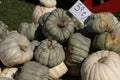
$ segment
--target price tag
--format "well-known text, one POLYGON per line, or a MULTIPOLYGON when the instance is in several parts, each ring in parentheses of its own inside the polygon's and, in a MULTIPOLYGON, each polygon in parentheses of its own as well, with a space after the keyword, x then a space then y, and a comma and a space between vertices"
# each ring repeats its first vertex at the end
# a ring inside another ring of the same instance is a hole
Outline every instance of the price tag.
POLYGON ((87 21, 87 20, 92 13, 80 0, 79 0, 69 9, 69 13, 70 11, 72 13, 75 18, 76 16, 76 20, 77 18, 84 26, 85 21, 87 21))

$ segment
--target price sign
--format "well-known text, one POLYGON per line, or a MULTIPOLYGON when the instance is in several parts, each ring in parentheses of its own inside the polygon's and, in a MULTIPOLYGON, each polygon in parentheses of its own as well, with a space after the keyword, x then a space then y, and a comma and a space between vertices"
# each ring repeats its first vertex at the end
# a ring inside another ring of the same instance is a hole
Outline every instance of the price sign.
POLYGON ((87 21, 88 17, 92 14, 90 10, 79 0, 69 9, 69 13, 70 11, 76 18, 77 19, 84 25, 85 21, 87 21))

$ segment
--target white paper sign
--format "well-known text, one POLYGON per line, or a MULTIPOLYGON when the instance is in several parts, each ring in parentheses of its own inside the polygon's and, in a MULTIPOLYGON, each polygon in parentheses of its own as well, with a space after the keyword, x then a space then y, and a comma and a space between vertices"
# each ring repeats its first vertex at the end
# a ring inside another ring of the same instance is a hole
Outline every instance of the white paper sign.
POLYGON ((92 14, 90 10, 79 0, 69 9, 69 13, 70 11, 76 18, 77 19, 84 25, 85 20, 92 14))

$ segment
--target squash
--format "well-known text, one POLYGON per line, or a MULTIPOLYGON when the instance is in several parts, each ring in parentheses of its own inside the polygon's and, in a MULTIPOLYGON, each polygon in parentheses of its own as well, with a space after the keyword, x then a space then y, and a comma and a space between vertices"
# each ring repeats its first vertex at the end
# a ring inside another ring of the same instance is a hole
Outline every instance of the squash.
POLYGON ((57 3, 57 1, 55 0, 38 0, 41 2, 39 3, 46 7, 55 7, 57 3))
POLYGON ((4 77, 0 77, 0 80, 15 80, 10 78, 4 77))
POLYGON ((88 56, 82 64, 81 70, 81 74, 82 80, 120 80, 120 74, 119 76, 120 72, 120 57, 116 52, 104 50, 101 50, 96 52, 90 53, 92 54, 88 56))
POLYGON ((49 69, 49 76, 54 79, 58 79, 64 75, 66 72, 67 74, 68 69, 66 65, 65 66, 64 62, 61 62, 61 63, 54 67, 49 69))
POLYGON ((40 43, 38 40, 33 40, 31 43, 31 47, 33 51, 34 52, 37 47, 38 45, 39 47, 40 43))
POLYGON ((18 69, 18 68, 13 67, 11 68, 7 68, 3 69, 0 75, 0 77, 7 77, 13 79, 14 79, 14 76, 15 74, 18 69))
POLYGON ((96 35, 92 42, 92 49, 96 51, 99 50, 107 50, 114 51, 119 53, 120 51, 120 39, 115 35, 111 33, 105 32, 97 35, 96 35))
POLYGON ((40 17, 41 16, 46 13, 51 12, 55 9, 57 8, 55 7, 48 8, 40 5, 36 5, 33 11, 32 15, 32 19, 35 24, 37 24, 40 17))
POLYGON ((10 67, 25 63, 26 62, 31 60, 33 56, 33 51, 31 50, 30 41, 23 35, 15 31, 13 31, 9 33, 5 39, 1 41, 0 46, 0 59, 2 63, 6 66, 10 67))
POLYGON ((64 62, 65 57, 65 53, 61 44, 59 44, 56 40, 44 39, 46 40, 42 40, 40 43, 40 44, 36 49, 34 55, 35 60, 41 64, 51 68, 56 66, 62 62, 63 60, 64 62))
POLYGON ((113 29, 116 23, 114 21, 113 15, 114 16, 112 13, 108 12, 100 12, 102 13, 98 13, 91 15, 90 22, 89 20, 87 24, 86 22, 86 30, 90 33, 98 34, 99 33, 107 32, 111 32, 113 29))
POLYGON ((27 62, 24 64, 16 77, 16 80, 48 80, 49 69, 45 66, 41 65, 41 64, 34 61, 30 61, 28 62, 27 62))
POLYGON ((60 9, 62 8, 58 8, 53 11, 51 13, 48 17, 43 27, 42 26, 42 31, 44 35, 46 38, 55 40, 59 42, 65 42, 69 38, 72 33, 73 35, 74 29, 75 24, 74 23, 68 15, 67 16, 66 10, 60 9))
POLYGON ((24 35, 30 40, 34 40, 36 30, 38 26, 38 24, 31 23, 23 22, 25 23, 20 23, 19 27, 18 28, 18 32, 24 35))
POLYGON ((120 38, 120 22, 118 22, 115 26, 112 32, 111 33, 115 35, 119 38, 120 38))
POLYGON ((8 29, 7 28, 8 26, 2 21, 0 21, 0 41, 5 37, 6 37, 8 33, 8 29))
POLYGON ((87 37, 86 37, 79 33, 75 33, 71 35, 68 41, 68 44, 66 54, 65 63, 69 66, 74 66, 79 64, 88 56, 89 50, 91 44, 91 40, 87 37))

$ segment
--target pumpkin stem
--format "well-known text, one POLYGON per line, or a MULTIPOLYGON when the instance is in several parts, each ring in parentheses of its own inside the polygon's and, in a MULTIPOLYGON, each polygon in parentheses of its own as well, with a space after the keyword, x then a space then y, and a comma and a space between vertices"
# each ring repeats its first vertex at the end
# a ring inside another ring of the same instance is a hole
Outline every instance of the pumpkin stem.
POLYGON ((106 57, 103 57, 98 60, 99 63, 103 63, 105 61, 106 57))
POLYGON ((19 45, 21 50, 25 52, 26 52, 27 46, 23 45, 19 45))
POLYGON ((67 21, 66 21, 60 20, 62 21, 58 21, 57 26, 61 28, 65 27, 67 23, 67 21))

